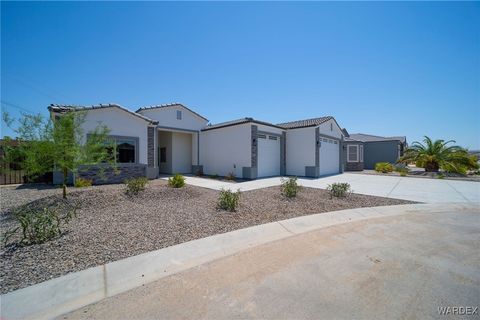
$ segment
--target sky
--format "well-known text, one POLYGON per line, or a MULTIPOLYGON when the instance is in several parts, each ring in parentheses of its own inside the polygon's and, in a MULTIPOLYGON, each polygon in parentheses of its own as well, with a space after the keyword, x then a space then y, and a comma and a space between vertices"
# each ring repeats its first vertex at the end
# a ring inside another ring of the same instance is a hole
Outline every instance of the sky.
MULTIPOLYGON (((180 102, 206 117, 213 123, 248 117, 274 123, 331 115, 351 133, 364 133, 387 136, 406 135, 408 142, 421 140, 425 134, 435 139, 454 139, 458 144, 471 149, 480 149, 480 2, 150 2, 1 2, 1 110, 18 117, 20 112, 41 113, 48 116, 47 107, 50 103, 83 105, 117 103, 131 110, 144 106, 180 102)), ((2 123, 2 136, 15 134, 2 123)))

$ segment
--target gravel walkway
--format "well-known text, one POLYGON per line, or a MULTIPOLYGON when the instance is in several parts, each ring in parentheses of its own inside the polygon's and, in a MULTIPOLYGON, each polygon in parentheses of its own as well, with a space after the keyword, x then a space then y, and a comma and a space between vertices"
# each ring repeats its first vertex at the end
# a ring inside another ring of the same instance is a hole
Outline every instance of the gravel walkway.
MULTIPOLYGON (((348 199, 330 199, 326 190, 303 188, 295 200, 287 200, 281 196, 279 186, 242 193, 240 208, 234 213, 216 210, 218 191, 191 186, 178 189, 168 188, 163 180, 156 180, 148 186, 144 192, 135 197, 127 196, 122 185, 97 186, 79 189, 70 188, 68 201, 80 202, 81 206, 77 217, 71 223, 67 232, 55 240, 39 245, 2 247, 0 254, 0 268, 1 294, 72 272, 199 238, 260 224, 310 214, 352 208, 412 203, 407 201, 353 194, 348 199)), ((3 232, 16 224, 9 213, 12 208, 36 199, 32 204, 40 207, 61 202, 61 189, 25 189, 1 188, 2 208, 0 219, 3 232)))

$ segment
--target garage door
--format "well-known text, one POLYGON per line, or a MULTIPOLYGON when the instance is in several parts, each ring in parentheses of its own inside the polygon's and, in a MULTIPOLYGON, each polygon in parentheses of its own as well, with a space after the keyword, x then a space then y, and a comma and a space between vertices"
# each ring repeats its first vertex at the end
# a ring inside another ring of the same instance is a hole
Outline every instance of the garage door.
POLYGON ((262 177, 275 176, 280 175, 280 138, 276 136, 264 135, 258 135, 258 151, 257 176, 262 177))
POLYGON ((320 175, 324 175, 333 174, 339 173, 339 142, 336 140, 324 138, 321 138, 320 151, 320 175))

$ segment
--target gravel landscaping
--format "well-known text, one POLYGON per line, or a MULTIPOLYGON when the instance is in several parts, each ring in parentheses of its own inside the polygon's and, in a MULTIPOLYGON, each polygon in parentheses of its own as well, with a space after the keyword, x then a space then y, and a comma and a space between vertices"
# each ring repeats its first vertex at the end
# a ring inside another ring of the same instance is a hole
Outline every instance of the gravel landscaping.
MULTIPOLYGON (((352 208, 404 204, 413 202, 401 200, 354 194, 345 199, 331 199, 325 190, 303 188, 296 199, 288 200, 280 195, 280 186, 246 192, 242 193, 239 207, 235 213, 216 210, 217 191, 187 185, 180 189, 168 188, 164 180, 156 180, 148 185, 146 190, 137 196, 127 196, 123 185, 96 186, 78 189, 70 188, 67 203, 79 203, 80 207, 77 217, 71 222, 67 231, 60 237, 47 243, 27 246, 2 246, 0 254, 1 264, 1 294, 69 273, 135 255, 188 241, 255 225, 310 214, 352 208)), ((61 189, 44 187, 20 188, 4 187, 0 189, 2 201, 0 218, 3 232, 16 224, 11 215, 11 210, 20 205, 27 204, 40 207, 65 204, 61 197, 61 189)))

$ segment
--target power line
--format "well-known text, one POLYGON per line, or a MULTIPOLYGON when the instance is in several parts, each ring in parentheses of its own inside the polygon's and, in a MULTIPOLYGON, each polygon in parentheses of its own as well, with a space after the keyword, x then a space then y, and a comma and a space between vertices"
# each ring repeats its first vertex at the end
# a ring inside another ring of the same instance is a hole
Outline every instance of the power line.
POLYGON ((30 114, 36 114, 36 113, 28 109, 17 105, 6 101, 4 100, 0 100, 1 102, 1 104, 11 107, 21 110, 30 114))

